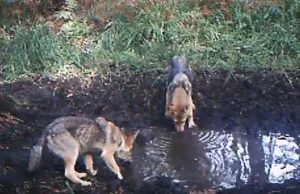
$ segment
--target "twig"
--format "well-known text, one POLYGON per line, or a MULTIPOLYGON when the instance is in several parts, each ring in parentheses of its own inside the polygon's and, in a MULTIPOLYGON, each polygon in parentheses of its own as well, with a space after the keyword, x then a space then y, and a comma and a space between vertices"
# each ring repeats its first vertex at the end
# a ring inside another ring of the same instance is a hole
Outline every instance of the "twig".
POLYGON ((66 184, 68 188, 69 189, 71 194, 75 194, 74 190, 72 188, 69 183, 70 182, 66 182, 66 184))

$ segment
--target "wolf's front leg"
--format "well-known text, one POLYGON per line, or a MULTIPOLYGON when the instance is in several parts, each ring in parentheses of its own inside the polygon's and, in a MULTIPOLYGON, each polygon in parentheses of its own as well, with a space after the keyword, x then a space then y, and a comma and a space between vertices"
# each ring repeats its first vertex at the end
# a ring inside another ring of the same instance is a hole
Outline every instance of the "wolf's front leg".
POLYGON ((102 155, 102 157, 105 162, 112 172, 113 172, 117 175, 118 179, 122 180, 123 178, 123 176, 121 174, 120 169, 116 162, 114 157, 113 154, 109 153, 104 154, 106 155, 102 155))
POLYGON ((190 113, 188 117, 188 128, 192 128, 197 127, 197 126, 194 121, 194 115, 193 113, 195 109, 195 106, 191 98, 190 101, 190 106, 189 110, 190 108, 190 113))
POLYGON ((189 116, 188 119, 188 128, 193 128, 197 127, 197 126, 194 121, 193 116, 189 116))
POLYGON ((168 106, 169 106, 169 91, 167 88, 166 96, 165 111, 165 117, 168 117, 166 118, 170 117, 170 114, 168 106))
POLYGON ((94 169, 93 164, 93 159, 91 154, 85 154, 84 157, 84 161, 86 168, 86 169, 90 174, 94 176, 95 175, 97 174, 97 170, 94 169))

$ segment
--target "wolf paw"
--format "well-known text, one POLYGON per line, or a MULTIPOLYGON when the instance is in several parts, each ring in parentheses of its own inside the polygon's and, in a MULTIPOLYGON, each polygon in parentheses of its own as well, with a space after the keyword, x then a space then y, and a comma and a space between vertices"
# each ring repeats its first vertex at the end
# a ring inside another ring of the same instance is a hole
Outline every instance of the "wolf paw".
POLYGON ((198 126, 193 122, 195 121, 189 121, 188 124, 188 128, 196 128, 198 126))
POLYGON ((88 181, 81 181, 81 185, 84 186, 88 186, 92 185, 92 183, 88 181))
POLYGON ((76 176, 79 178, 83 178, 87 176, 87 174, 85 173, 78 173, 77 171, 76 176))
POLYGON ((95 176, 97 174, 98 170, 92 169, 88 169, 88 172, 93 176, 95 176))
POLYGON ((119 180, 122 180, 123 178, 124 177, 120 174, 117 175, 119 180))

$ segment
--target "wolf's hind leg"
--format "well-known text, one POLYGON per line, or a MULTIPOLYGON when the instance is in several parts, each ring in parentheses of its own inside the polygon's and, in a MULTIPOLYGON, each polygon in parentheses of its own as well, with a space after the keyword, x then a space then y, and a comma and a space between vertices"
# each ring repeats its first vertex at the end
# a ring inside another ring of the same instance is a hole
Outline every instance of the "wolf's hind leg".
POLYGON ((94 176, 95 175, 97 174, 97 170, 94 169, 93 164, 93 159, 91 154, 85 154, 84 157, 84 161, 86 168, 86 169, 90 174, 94 176))
POLYGON ((65 166, 65 177, 72 181, 74 183, 78 183, 84 186, 92 185, 91 184, 91 182, 84 181, 79 178, 86 176, 86 173, 79 173, 75 171, 75 166, 79 153, 79 148, 80 146, 77 140, 75 140, 71 134, 65 133, 66 134, 52 135, 52 136, 48 138, 48 145, 47 143, 48 148, 58 156, 64 160, 65 166))
POLYGON ((91 182, 81 180, 78 175, 84 175, 81 173, 79 173, 75 171, 75 167, 76 161, 78 155, 78 153, 76 157, 66 157, 64 158, 65 164, 65 177, 66 177, 74 183, 77 183, 82 185, 83 186, 87 186, 91 185, 91 182))
POLYGON ((79 178, 83 178, 87 176, 87 173, 81 172, 83 173, 77 172, 75 169, 75 175, 79 178))

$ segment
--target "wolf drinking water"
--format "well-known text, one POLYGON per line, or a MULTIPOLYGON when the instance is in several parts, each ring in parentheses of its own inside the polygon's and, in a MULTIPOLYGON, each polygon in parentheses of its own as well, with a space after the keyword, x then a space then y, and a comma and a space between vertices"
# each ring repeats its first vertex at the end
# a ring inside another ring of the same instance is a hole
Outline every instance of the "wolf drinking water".
POLYGON ((184 131, 184 127, 187 119, 189 128, 196 127, 193 116, 193 111, 195 108, 192 98, 192 83, 194 78, 190 67, 187 62, 187 59, 183 56, 173 56, 171 64, 171 70, 169 74, 167 90, 166 95, 165 116, 168 118, 172 118, 175 125, 176 131, 180 132, 184 131))
POLYGON ((93 163, 92 152, 102 150, 101 156, 111 171, 115 173, 119 179, 123 179, 120 169, 115 160, 114 156, 115 152, 119 158, 132 162, 132 157, 131 155, 134 142, 137 136, 139 131, 135 132, 134 134, 129 136, 125 135, 124 130, 102 117, 99 117, 94 120, 89 118, 70 116, 68 117, 63 117, 56 119, 46 127, 38 141, 37 145, 34 146, 31 151, 29 161, 28 170, 32 171, 36 169, 41 161, 42 151, 45 144, 50 151, 64 160, 65 166, 65 176, 74 183, 79 183, 84 186, 91 185, 91 182, 81 180, 81 178, 86 177, 87 173, 80 173, 75 170, 75 166, 77 159, 80 154, 84 155, 84 162, 88 173, 94 175, 98 172, 93 167, 93 163))

